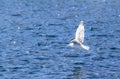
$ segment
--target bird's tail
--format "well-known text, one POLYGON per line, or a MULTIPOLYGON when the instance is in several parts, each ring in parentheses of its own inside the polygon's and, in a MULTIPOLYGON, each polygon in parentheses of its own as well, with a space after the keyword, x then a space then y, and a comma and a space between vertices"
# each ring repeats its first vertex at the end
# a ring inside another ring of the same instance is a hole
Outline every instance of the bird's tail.
POLYGON ((89 46, 86 46, 81 43, 81 45, 80 43, 81 47, 87 50, 91 49, 90 48, 89 46))

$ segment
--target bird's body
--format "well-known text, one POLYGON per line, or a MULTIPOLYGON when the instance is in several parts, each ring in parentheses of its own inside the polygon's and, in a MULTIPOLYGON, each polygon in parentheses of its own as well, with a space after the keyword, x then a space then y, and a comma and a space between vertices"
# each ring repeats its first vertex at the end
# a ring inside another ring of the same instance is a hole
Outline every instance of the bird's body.
POLYGON ((77 29, 75 34, 75 38, 73 39, 69 45, 69 46, 73 46, 77 44, 78 45, 79 45, 83 48, 87 50, 89 50, 89 47, 84 45, 83 43, 84 41, 84 28, 83 21, 81 21, 77 29))

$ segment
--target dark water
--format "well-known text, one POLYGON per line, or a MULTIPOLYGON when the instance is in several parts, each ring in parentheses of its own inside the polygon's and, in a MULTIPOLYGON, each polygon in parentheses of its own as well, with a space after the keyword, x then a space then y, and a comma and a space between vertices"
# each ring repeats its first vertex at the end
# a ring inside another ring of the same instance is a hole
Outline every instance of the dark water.
POLYGON ((0 0, 0 79, 120 79, 120 0, 0 0), (80 20, 84 20, 85 24, 85 45, 91 46, 91 50, 87 51, 82 49, 66 47, 66 46, 74 36, 78 23, 79 25, 80 20))

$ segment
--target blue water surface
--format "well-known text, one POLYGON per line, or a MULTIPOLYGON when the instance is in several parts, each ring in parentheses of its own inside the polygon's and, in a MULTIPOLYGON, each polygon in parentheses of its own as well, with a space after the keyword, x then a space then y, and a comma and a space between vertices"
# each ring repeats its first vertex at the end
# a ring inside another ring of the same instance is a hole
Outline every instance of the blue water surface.
POLYGON ((120 0, 0 0, 0 79, 120 79, 120 0), (85 30, 85 40, 84 44, 90 46, 89 52, 81 48, 73 48, 65 46, 70 42, 71 38, 74 38, 74 35, 79 23, 82 20, 84 20, 85 30))

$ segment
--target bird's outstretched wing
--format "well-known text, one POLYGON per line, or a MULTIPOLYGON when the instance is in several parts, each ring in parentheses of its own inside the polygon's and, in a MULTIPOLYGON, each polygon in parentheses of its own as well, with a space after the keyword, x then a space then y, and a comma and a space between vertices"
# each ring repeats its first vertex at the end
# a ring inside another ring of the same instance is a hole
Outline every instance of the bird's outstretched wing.
POLYGON ((84 41, 84 28, 83 21, 81 21, 76 31, 75 38, 75 39, 81 43, 85 42, 84 41))

